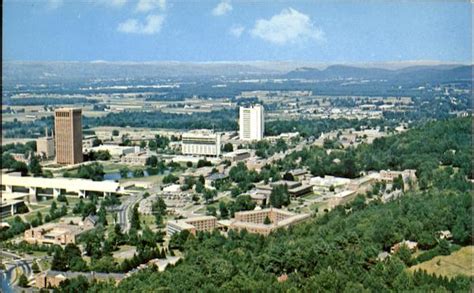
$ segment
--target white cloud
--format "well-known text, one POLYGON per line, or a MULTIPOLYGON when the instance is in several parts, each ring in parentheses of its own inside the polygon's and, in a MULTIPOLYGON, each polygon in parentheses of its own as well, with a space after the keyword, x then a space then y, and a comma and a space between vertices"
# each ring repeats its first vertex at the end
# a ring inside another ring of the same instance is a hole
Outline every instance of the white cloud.
POLYGON ((166 0, 139 0, 136 7, 136 11, 139 12, 148 12, 155 9, 160 8, 158 9, 165 10, 166 8, 166 0))
POLYGON ((232 10, 233 8, 230 2, 230 0, 224 0, 218 4, 212 11, 212 14, 215 16, 221 16, 226 14, 232 10))
POLYGON ((58 8, 63 5, 63 0, 48 0, 47 3, 48 10, 49 9, 53 10, 58 8))
POLYGON ((245 27, 241 25, 235 25, 231 27, 228 32, 233 36, 237 38, 239 38, 241 36, 245 29, 245 27))
POLYGON ((147 34, 149 35, 158 33, 161 29, 164 21, 164 16, 157 14, 153 15, 148 15, 143 23, 136 19, 129 19, 124 22, 119 24, 117 30, 124 33, 143 34, 147 34))
POLYGON ((118 8, 120 8, 124 6, 127 2, 127 0, 98 0, 97 3, 111 7, 118 8))
POLYGON ((275 44, 282 45, 289 43, 294 43, 306 40, 324 41, 324 33, 320 28, 315 27, 309 16, 298 11, 292 8, 283 9, 283 10, 278 14, 273 16, 269 19, 261 19, 257 20, 254 27, 251 31, 252 35, 275 44))

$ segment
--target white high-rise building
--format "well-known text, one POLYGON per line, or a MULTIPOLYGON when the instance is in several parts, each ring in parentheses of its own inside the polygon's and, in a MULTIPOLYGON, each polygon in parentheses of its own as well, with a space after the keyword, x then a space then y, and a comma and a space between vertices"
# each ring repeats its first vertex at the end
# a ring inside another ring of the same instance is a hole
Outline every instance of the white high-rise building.
POLYGON ((221 138, 220 134, 212 131, 203 129, 204 130, 193 130, 183 134, 182 137, 182 153, 186 155, 194 155, 215 156, 219 156, 221 149, 221 138))
POLYGON ((247 108, 245 107, 240 107, 239 116, 239 134, 240 140, 250 141, 255 140, 257 141, 263 139, 264 131, 264 109, 262 105, 255 105, 247 108))

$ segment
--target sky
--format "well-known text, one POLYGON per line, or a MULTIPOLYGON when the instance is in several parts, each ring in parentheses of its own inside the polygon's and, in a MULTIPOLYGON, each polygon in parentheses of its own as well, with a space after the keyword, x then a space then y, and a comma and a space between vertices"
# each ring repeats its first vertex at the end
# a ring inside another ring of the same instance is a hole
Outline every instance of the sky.
POLYGON ((257 60, 280 61, 290 60, 334 63, 341 62, 370 62, 424 60, 432 60, 448 62, 472 62, 472 5, 468 2, 451 2, 431 1, 427 2, 387 1, 355 1, 349 2, 336 0, 266 1, 207 0, 201 1, 139 0, 4 0, 3 5, 3 60, 40 61, 190 61, 197 62, 220 61, 253 61, 257 60))

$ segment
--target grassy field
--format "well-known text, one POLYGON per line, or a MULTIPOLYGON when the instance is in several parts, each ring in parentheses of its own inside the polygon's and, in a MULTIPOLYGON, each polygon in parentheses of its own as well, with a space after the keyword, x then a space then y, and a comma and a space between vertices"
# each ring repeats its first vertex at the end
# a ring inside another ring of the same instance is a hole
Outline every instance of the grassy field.
POLYGON ((414 266, 410 267, 409 271, 413 272, 421 268, 431 274, 433 273, 437 275, 451 277, 458 275, 474 276, 474 246, 467 246, 447 256, 438 256, 430 260, 414 266))

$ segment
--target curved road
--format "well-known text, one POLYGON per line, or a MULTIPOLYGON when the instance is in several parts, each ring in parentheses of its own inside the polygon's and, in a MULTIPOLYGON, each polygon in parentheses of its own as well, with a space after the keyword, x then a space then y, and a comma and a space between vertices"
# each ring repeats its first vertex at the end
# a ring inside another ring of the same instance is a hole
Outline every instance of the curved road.
POLYGON ((118 222, 122 228, 122 232, 127 233, 130 228, 130 221, 129 219, 131 211, 134 205, 140 202, 143 198, 143 194, 138 194, 140 195, 130 195, 122 204, 118 213, 117 222, 118 220, 118 222))

